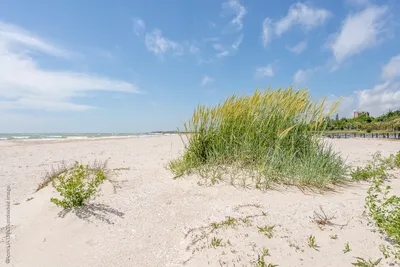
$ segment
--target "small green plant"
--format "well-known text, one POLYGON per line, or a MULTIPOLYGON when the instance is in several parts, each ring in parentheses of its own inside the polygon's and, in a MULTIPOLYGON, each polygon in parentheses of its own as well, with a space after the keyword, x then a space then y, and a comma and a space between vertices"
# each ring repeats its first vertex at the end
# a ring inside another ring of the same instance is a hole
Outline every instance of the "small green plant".
POLYGON ((35 198, 33 197, 28 197, 26 200, 27 202, 32 200, 33 199, 35 198))
POLYGON ((375 261, 373 261, 370 259, 367 261, 364 259, 360 257, 356 257, 357 261, 358 262, 352 263, 353 266, 364 267, 373 267, 378 266, 381 260, 381 258, 375 261))
POLYGON ((371 164, 370 164, 365 167, 361 168, 362 167, 357 167, 350 175, 354 181, 366 181, 376 177, 382 178, 386 177, 386 171, 385 173, 386 167, 383 165, 376 167, 371 164))
POLYGON ((397 259, 400 259, 400 197, 394 195, 390 195, 391 186, 384 186, 384 180, 378 178, 372 181, 372 185, 368 190, 368 194, 366 198, 366 203, 365 205, 367 213, 372 220, 372 221, 381 233, 387 235, 392 242, 392 247, 386 246, 383 254, 386 258, 390 254, 397 259))
POLYGON ((51 198, 51 202, 55 203, 58 206, 62 207, 66 209, 76 207, 83 206, 87 200, 95 197, 98 191, 98 187, 106 178, 104 171, 100 170, 93 170, 88 166, 84 166, 76 162, 72 168, 60 174, 52 180, 52 184, 56 190, 60 193, 61 199, 51 198))
POLYGON ((267 226, 261 227, 256 227, 258 228, 258 232, 262 233, 269 238, 272 238, 273 234, 273 231, 275 227, 275 225, 271 226, 267 226))
POLYGON ((268 249, 264 248, 263 247, 262 254, 264 256, 270 256, 269 251, 268 249))
POLYGON ((351 251, 351 249, 349 244, 348 241, 345 245, 345 247, 343 251, 345 254, 351 251))
POLYGON ((261 253, 261 255, 259 254, 255 264, 256 267, 266 267, 267 265, 265 261, 265 259, 263 255, 261 253))
POLYGON ((213 237, 211 241, 211 246, 215 248, 215 247, 219 247, 222 246, 222 239, 218 239, 217 237, 213 237))
POLYGON ((330 238, 334 240, 338 239, 338 235, 336 234, 334 235, 330 235, 330 238))
POLYGON ((308 239, 308 246, 311 248, 316 249, 318 247, 315 240, 315 236, 311 235, 310 235, 308 239))
POLYGON ((268 213, 263 211, 262 212, 263 217, 264 216, 268 216, 268 213))
POLYGON ((237 220, 235 218, 228 216, 226 220, 222 222, 223 225, 228 226, 234 226, 237 222, 237 220))
POLYGON ((255 266, 258 267, 276 267, 279 265, 271 264, 272 263, 267 264, 265 261, 265 257, 270 256, 269 251, 268 249, 263 248, 263 250, 258 255, 258 257, 255 263, 255 266))
POLYGON ((220 222, 215 222, 211 223, 211 225, 212 229, 216 230, 217 229, 225 227, 225 228, 229 227, 233 227, 233 228, 237 226, 240 222, 241 221, 245 223, 249 221, 249 219, 247 218, 241 218, 237 219, 233 217, 227 216, 225 220, 220 222))

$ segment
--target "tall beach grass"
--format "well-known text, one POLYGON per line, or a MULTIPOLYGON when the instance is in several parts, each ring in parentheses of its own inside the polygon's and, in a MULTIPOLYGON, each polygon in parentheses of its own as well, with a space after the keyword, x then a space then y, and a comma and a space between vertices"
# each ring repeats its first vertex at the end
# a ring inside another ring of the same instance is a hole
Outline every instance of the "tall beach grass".
POLYGON ((170 162, 169 167, 177 177, 201 170, 225 166, 241 169, 245 169, 258 174, 257 182, 258 186, 266 186, 275 183, 326 188, 343 180, 346 170, 344 162, 321 137, 326 124, 325 118, 334 112, 338 103, 334 104, 326 114, 326 101, 316 102, 312 101, 308 90, 295 90, 291 87, 284 89, 257 91, 251 96, 239 96, 233 95, 215 107, 198 106, 190 120, 184 124, 185 135, 182 139, 185 143, 185 150, 182 156, 170 162))

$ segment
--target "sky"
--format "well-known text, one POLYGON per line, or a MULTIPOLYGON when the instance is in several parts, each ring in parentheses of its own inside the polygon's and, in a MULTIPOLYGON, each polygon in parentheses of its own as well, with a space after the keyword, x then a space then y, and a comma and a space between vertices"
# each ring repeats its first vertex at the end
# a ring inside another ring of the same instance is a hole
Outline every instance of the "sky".
POLYGON ((156 0, 129 1, 61 0, 57 1, 37 0, 0 0, 0 133, 69 132, 143 132, 162 130, 175 130, 190 118, 196 105, 215 105, 232 94, 250 94, 257 89, 288 87, 309 88, 313 100, 320 100, 325 96, 330 104, 342 97, 338 116, 351 116, 354 110, 368 111, 374 116, 400 108, 400 17, 400 0, 320 0, 300 1, 278 0, 156 0))

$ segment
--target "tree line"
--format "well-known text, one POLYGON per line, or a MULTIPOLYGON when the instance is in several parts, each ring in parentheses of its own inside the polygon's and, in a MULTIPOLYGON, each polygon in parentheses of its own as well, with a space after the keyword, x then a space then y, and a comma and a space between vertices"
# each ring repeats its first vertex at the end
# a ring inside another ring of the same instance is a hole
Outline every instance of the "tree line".
POLYGON ((355 118, 344 118, 339 119, 337 114, 336 119, 327 118, 327 130, 330 131, 364 131, 368 132, 377 131, 400 131, 400 109, 395 111, 390 111, 378 117, 369 116, 368 114, 364 113, 355 118))

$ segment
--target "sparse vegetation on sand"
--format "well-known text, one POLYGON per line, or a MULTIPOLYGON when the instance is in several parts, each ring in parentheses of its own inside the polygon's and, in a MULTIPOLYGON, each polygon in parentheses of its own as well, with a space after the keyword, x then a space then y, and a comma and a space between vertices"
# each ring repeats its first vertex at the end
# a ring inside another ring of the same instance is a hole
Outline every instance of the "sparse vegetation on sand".
POLYGON ((387 236, 391 242, 391 246, 381 246, 381 250, 385 257, 393 256, 397 259, 400 259, 400 197, 395 195, 391 195, 391 187, 387 185, 384 185, 384 180, 380 178, 376 178, 373 182, 373 185, 369 188, 366 200, 366 207, 367 213, 372 220, 373 224, 377 227, 379 231, 387 236))
POLYGON ((349 243, 350 242, 346 242, 345 247, 343 251, 345 254, 351 251, 351 249, 349 243))
POLYGON ((384 179, 387 175, 386 171, 390 169, 399 168, 400 166, 400 151, 395 155, 391 154, 390 156, 385 158, 379 153, 375 153, 372 160, 364 167, 358 167, 350 173, 351 176, 354 181, 363 181, 380 179, 384 179))
POLYGON ((381 260, 381 258, 378 258, 380 259, 374 261, 370 259, 368 261, 362 258, 358 257, 356 257, 357 261, 354 263, 352 263, 353 266, 366 267, 373 267, 378 266, 381 260))
MULTIPOLYGON (((257 182, 257 186, 268 186, 271 182, 321 188, 326 188, 330 185, 343 181, 346 170, 346 166, 340 157, 320 137, 326 125, 326 102, 313 102, 307 90, 300 90, 296 91, 291 87, 285 89, 257 91, 252 95, 238 97, 234 95, 228 98, 225 102, 214 107, 199 106, 195 111, 191 120, 184 124, 184 132, 191 132, 184 138, 186 150, 181 157, 170 162, 169 167, 177 177, 206 169, 211 170, 217 166, 227 166, 250 170, 261 175, 257 182)), ((336 110, 337 103, 330 108, 328 116, 336 110)))
POLYGON ((318 244, 317 246, 315 239, 315 236, 311 235, 310 235, 308 239, 308 246, 311 248, 316 249, 318 248, 318 244))
MULTIPOLYGON (((50 170, 47 170, 42 182, 39 183, 35 191, 36 192, 44 188, 51 183, 55 179, 62 174, 66 173, 66 172, 72 168, 74 167, 69 164, 65 163, 65 161, 60 162, 57 166, 52 166, 50 170)), ((107 161, 102 161, 96 160, 91 163, 87 165, 90 171, 95 172, 100 171, 106 174, 107 172, 107 161)))
MULTIPOLYGON (((351 174, 354 180, 370 180, 371 184, 366 199, 365 209, 366 207, 365 215, 369 218, 371 223, 376 226, 380 233, 384 234, 389 241, 390 245, 381 245, 380 249, 386 259, 393 256, 396 259, 400 259, 400 197, 391 194, 391 188, 389 185, 385 185, 385 182, 389 176, 388 170, 399 167, 398 160, 400 157, 400 151, 395 155, 391 155, 384 159, 379 153, 375 154, 372 161, 364 168, 359 168, 351 174)), ((376 266, 374 265, 355 265, 358 266, 376 266)))
POLYGON ((98 187, 106 178, 104 171, 99 169, 91 169, 89 165, 84 166, 76 162, 73 167, 56 176, 52 180, 52 184, 59 193, 62 199, 55 198, 51 198, 51 202, 66 209, 70 208, 83 206, 87 200, 95 197, 98 191, 98 187))
POLYGON ((270 256, 269 251, 268 249, 263 248, 263 249, 260 254, 259 252, 255 265, 257 267, 276 267, 279 265, 271 264, 272 263, 267 264, 265 261, 265 257, 270 256))

